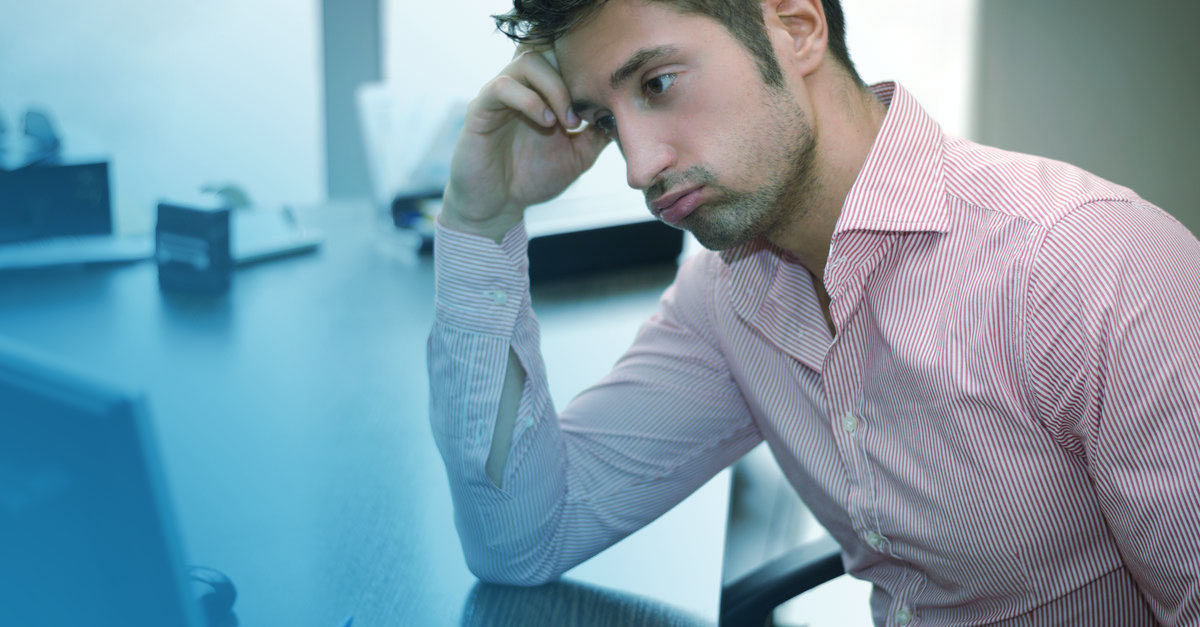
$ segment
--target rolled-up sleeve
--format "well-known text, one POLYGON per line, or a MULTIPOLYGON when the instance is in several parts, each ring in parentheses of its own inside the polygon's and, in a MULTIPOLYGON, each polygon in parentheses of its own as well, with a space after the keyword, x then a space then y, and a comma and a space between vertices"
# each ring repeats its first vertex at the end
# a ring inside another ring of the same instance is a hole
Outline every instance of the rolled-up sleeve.
POLYGON ((551 400, 540 345, 538 325, 530 304, 524 227, 515 227, 499 242, 439 228, 435 244, 436 316, 428 346, 433 434, 444 459, 454 500, 456 524, 469 568, 483 580, 529 586, 550 580, 660 516, 762 440, 708 323, 711 312, 711 268, 703 263, 686 263, 631 347, 609 375, 576 398, 559 415, 551 400), (526 374, 501 488, 488 479, 485 468, 496 421, 510 347, 518 357, 526 374))

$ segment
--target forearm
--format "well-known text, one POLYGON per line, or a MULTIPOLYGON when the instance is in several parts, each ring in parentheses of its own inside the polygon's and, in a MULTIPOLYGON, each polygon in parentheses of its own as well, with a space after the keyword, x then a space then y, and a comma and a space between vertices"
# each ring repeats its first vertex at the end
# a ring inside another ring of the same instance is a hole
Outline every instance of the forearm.
POLYGON ((431 417, 435 439, 444 461, 454 503, 456 523, 468 567, 484 581, 511 584, 536 584, 560 574, 565 567, 557 565, 555 537, 566 497, 566 482, 561 438, 547 391, 534 382, 529 393, 504 394, 506 371, 524 373, 524 367, 508 368, 513 354, 509 338, 474 335, 436 323, 430 342, 431 417))
MULTIPOLYGON (((510 349, 506 366, 491 446, 487 457, 486 470, 488 476, 497 487, 502 485, 503 473, 509 454, 515 422, 525 381, 525 372, 515 351, 510 349)), ((451 186, 446 188, 442 208, 437 217, 439 223, 444 227, 458 232, 486 237, 499 244, 503 242, 503 238, 519 221, 520 211, 502 213, 474 210, 460 202, 451 186), (488 218, 479 218, 486 214, 488 218)))
POLYGON ((534 583, 557 575, 561 570, 552 556, 553 527, 561 514, 566 485, 561 439, 541 364, 537 326, 529 302, 523 232, 514 230, 498 247, 440 228, 435 249, 438 290, 435 324, 430 337, 428 358, 431 390, 431 424, 445 465, 455 504, 456 521, 469 567, 482 579, 505 583, 534 583), (522 475, 540 477, 535 481, 505 481, 515 465, 521 465, 522 475))

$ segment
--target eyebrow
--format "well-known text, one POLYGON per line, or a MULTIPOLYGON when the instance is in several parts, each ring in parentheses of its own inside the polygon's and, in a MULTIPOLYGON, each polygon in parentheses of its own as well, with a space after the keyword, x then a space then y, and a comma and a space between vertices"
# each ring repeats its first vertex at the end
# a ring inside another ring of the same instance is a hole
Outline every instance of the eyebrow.
POLYGON ((611 89, 615 91, 620 89, 621 85, 648 63, 676 52, 679 48, 669 45, 642 49, 633 54, 626 62, 611 74, 609 81, 611 89))
MULTIPOLYGON (((651 62, 674 53, 678 51, 678 46, 665 45, 640 49, 610 75, 609 82, 610 88, 614 91, 619 90, 624 83, 644 66, 651 62)), ((577 100, 572 102, 572 106, 577 113, 598 108, 594 103, 586 100, 577 100)))

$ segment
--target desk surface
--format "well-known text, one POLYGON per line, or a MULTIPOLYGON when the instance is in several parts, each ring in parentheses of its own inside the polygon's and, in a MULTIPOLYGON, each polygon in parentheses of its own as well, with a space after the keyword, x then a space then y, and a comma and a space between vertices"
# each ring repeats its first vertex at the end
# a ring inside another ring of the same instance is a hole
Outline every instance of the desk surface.
MULTIPOLYGON (((154 264, 59 269, 0 274, 0 332, 84 369, 148 392, 156 435, 188 561, 224 570, 240 589, 236 609, 243 625, 339 626, 352 614, 357 625, 525 624, 531 616, 586 624, 598 617, 644 624, 712 624, 717 614, 729 477, 724 472, 660 520, 567 574, 563 582, 531 590, 478 584, 465 566, 455 532, 446 477, 429 430, 425 340, 432 321, 433 280, 431 262, 380 253, 381 236, 368 207, 344 203, 301 213, 304 222, 323 228, 329 237, 320 252, 238 269, 230 294, 213 299, 172 296, 159 292, 154 264)), ((616 281, 611 278, 540 288, 534 294, 555 401, 560 404, 611 367, 672 276, 658 269, 616 281)))

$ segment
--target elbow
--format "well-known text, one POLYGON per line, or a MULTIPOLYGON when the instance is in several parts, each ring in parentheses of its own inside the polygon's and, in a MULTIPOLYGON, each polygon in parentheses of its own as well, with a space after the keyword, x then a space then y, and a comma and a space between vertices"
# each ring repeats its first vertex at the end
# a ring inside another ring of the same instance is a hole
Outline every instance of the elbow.
POLYGON ((477 578, 484 583, 526 587, 538 586, 555 581, 562 575, 563 570, 554 567, 551 560, 545 555, 528 554, 520 556, 502 555, 493 552, 475 551, 465 551, 468 570, 477 578))
POLYGON ((482 568, 468 564, 468 568, 477 579, 484 583, 524 587, 531 587, 543 585, 557 580, 560 576, 549 571, 541 573, 535 572, 517 572, 506 570, 499 570, 488 568, 482 568))

